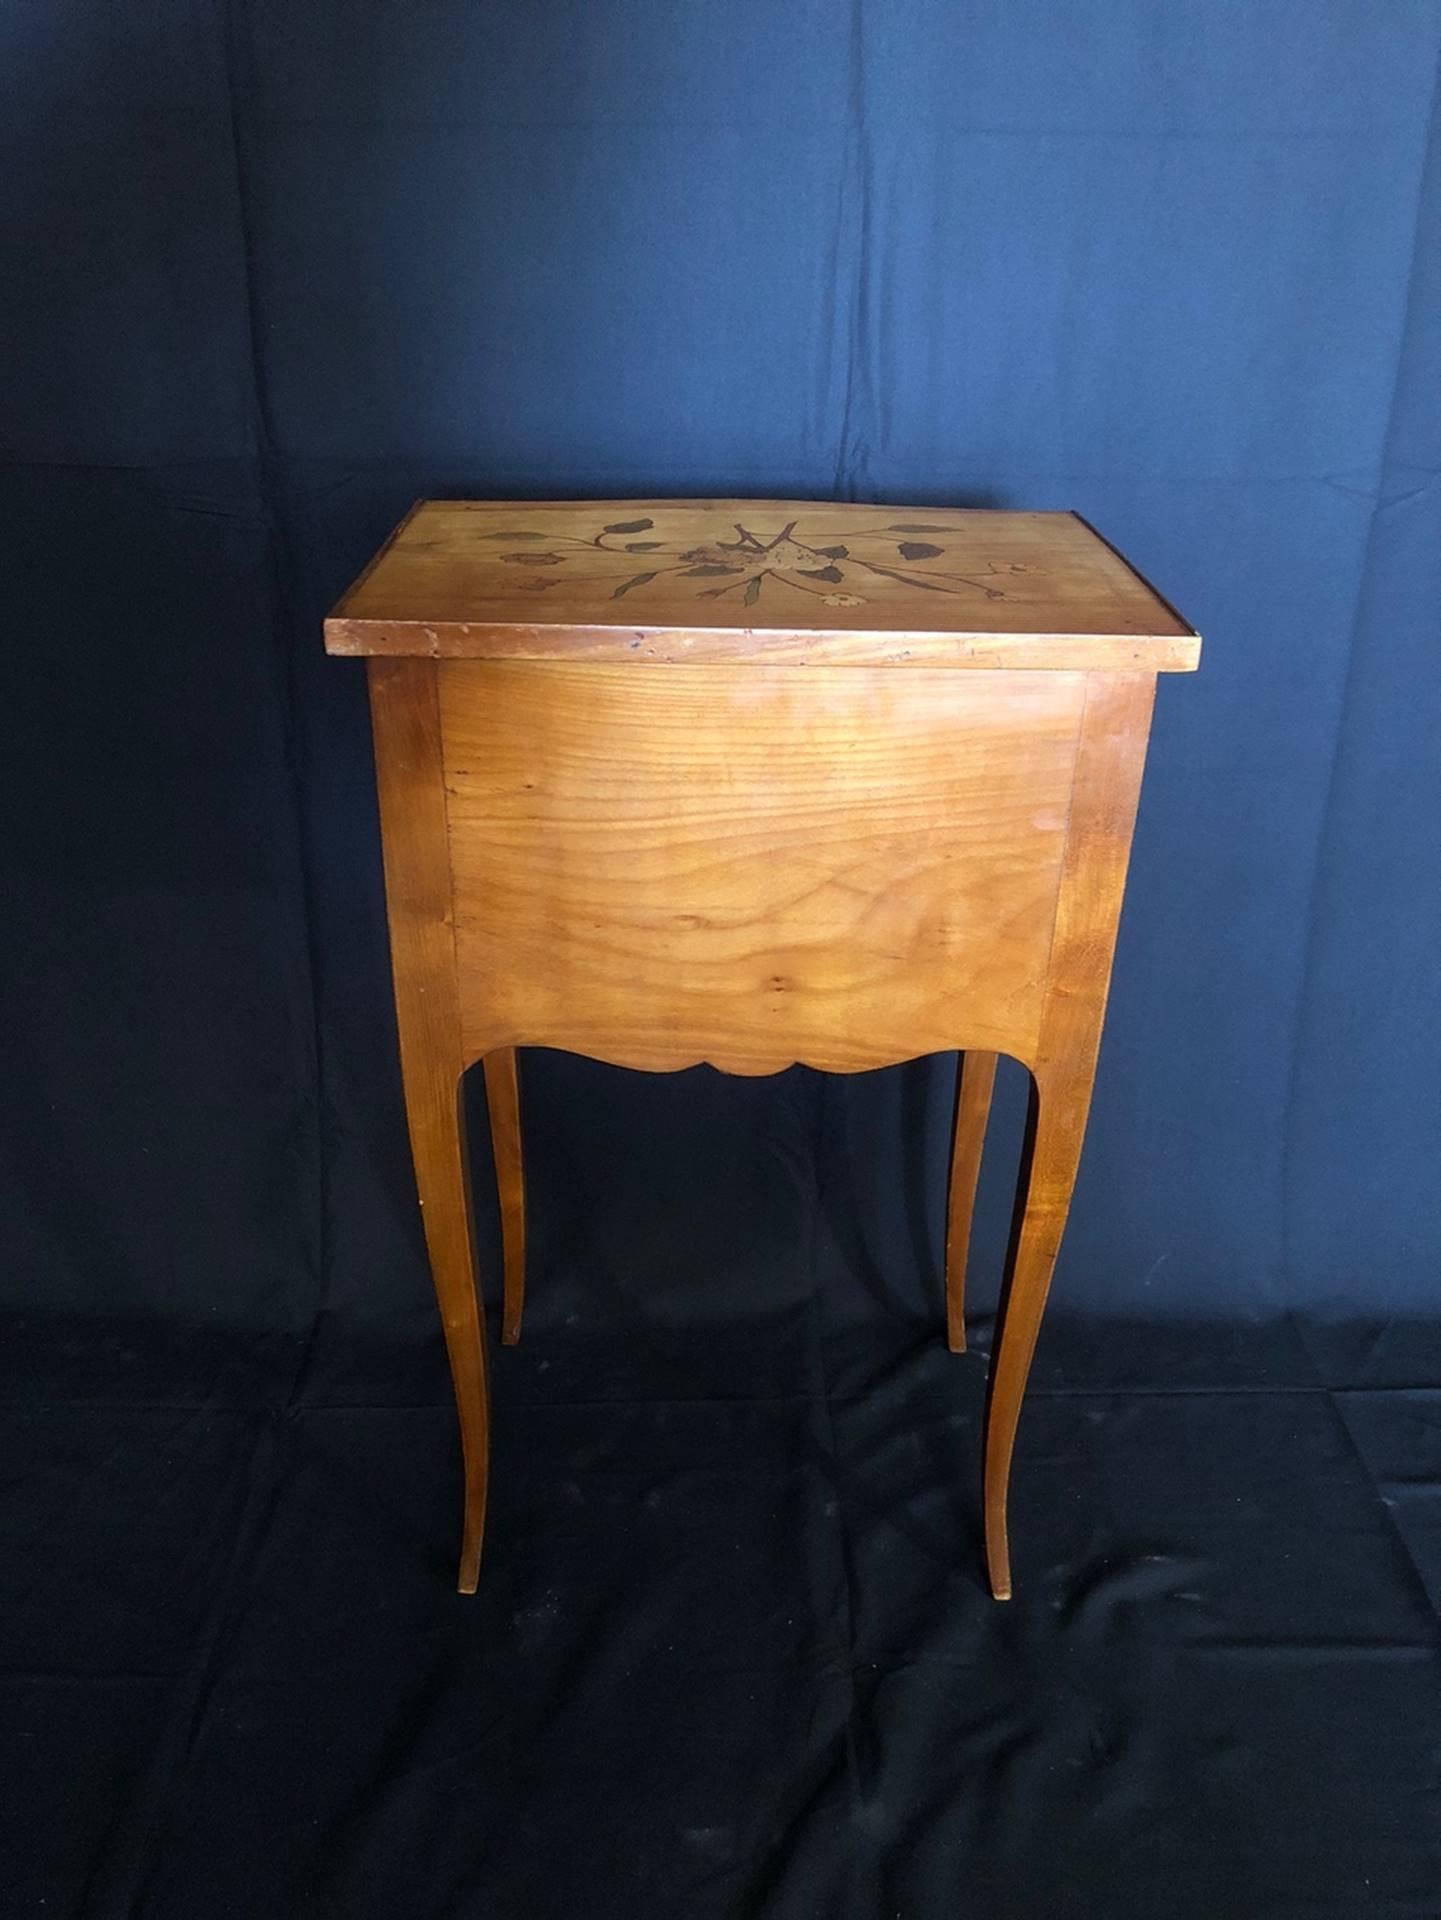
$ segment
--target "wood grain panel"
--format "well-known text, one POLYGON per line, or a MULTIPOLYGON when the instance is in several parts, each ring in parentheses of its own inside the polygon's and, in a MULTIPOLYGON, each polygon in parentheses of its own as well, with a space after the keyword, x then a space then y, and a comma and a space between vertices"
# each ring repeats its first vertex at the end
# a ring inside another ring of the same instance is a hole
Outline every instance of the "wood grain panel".
POLYGON ((1085 683, 1084 675, 754 668, 739 677, 679 666, 658 677, 613 667, 469 661, 438 666, 464 1048, 468 1060, 517 1043, 560 1047, 630 1066, 664 1071, 705 1059, 734 1073, 770 1073, 796 1060, 847 1071, 959 1046, 1035 1055, 1085 683))

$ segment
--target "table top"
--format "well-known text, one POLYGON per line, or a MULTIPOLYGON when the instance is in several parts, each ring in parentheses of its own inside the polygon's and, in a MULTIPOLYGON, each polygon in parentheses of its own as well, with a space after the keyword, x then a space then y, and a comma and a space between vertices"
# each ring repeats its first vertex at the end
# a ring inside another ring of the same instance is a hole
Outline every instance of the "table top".
POLYGON ((755 500, 418 502, 325 622, 326 646, 331 653, 589 661, 906 665, 1178 671, 1196 667, 1201 643, 1193 628, 1093 529, 1076 514, 755 500))

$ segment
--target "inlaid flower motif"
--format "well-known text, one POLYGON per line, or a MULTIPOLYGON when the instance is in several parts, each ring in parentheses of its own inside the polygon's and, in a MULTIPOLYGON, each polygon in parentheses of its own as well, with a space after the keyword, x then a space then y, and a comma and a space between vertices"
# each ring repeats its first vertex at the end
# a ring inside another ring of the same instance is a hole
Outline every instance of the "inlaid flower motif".
POLYGON ((676 552, 664 539, 639 537, 655 534, 655 521, 649 516, 606 524, 588 539, 576 534, 551 536, 532 530, 495 532, 480 537, 515 548, 499 555, 501 562, 518 567, 566 569, 547 578, 535 577, 516 583, 527 592, 542 592, 575 574, 565 563, 596 555, 645 557, 638 569, 612 586, 610 597, 618 600, 664 577, 708 583, 695 589, 698 598, 719 600, 735 594, 743 607, 757 604, 765 581, 819 599, 823 605, 838 608, 865 606, 868 596, 854 589, 885 578, 907 587, 946 594, 980 593, 989 600, 1005 597, 990 578, 956 574, 928 567, 929 562, 945 559, 946 547, 925 536, 949 534, 953 529, 937 523, 891 523, 863 530, 869 550, 886 553, 885 559, 865 557, 843 543, 815 544, 797 538, 793 520, 764 540, 743 523, 733 523, 736 539, 716 538, 676 552))

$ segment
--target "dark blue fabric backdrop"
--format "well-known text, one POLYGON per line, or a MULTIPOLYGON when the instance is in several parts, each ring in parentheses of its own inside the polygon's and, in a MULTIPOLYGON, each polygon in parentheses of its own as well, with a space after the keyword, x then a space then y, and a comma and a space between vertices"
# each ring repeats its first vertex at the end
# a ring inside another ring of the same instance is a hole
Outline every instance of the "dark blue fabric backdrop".
MULTIPOLYGON (((208 1313, 304 1331, 344 1268, 359 1303, 393 1248, 347 1229, 382 1135, 398 1219, 409 1206, 388 1028, 361 671, 320 656, 322 610, 415 494, 744 492, 1079 508, 1181 604, 1207 637, 1201 674, 1162 686, 1097 1107, 1064 1270, 1070 1303, 1120 1314, 1258 1318, 1304 1307, 1317 1324, 1431 1313, 1440 1258, 1437 1022, 1438 195, 1428 156, 1441 19, 1436 0, 949 4, 760 4, 180 1, 149 9, 9 0, 0 8, 7 661, 12 897, 9 1016, 26 1085, 52 1091, 8 1124, 25 1212, 7 1294, 68 1305, 143 1311, 203 1269, 208 1313), (91 1097, 109 1082, 127 1089, 119 1120, 91 1097)), ((859 1155, 892 1124, 893 1080, 838 1094, 859 1155)), ((931 1170, 943 1163, 950 1069, 919 1069, 931 1170)), ((1006 1167, 988 1170, 984 1256, 998 1255, 1006 1167)))

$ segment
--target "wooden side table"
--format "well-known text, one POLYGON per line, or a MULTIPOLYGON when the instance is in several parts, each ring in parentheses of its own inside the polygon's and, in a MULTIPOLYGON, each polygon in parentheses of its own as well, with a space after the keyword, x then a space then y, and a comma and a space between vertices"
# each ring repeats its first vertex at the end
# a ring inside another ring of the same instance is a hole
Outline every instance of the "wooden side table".
POLYGON ((669 1071, 705 1060, 730 1073, 868 1069, 938 1050, 963 1050, 948 1214, 946 1286, 949 1345, 963 1349, 964 1258, 998 1052, 1027 1066, 1033 1085, 1002 1325, 992 1367, 985 1440, 984 1525, 993 1594, 1011 1594, 1005 1503, 1016 1423, 1083 1143, 1157 674, 1197 666, 1199 637, 1082 519, 1066 514, 739 501, 422 504, 414 509, 325 623, 328 650, 368 658, 403 1079, 419 1194, 458 1404, 466 1479, 459 1588, 477 1586, 489 1468, 487 1357, 473 1261, 460 1078, 483 1061, 502 1209, 505 1342, 519 1338, 525 1281, 525 1212, 515 1048, 563 1048, 632 1068, 669 1071))

